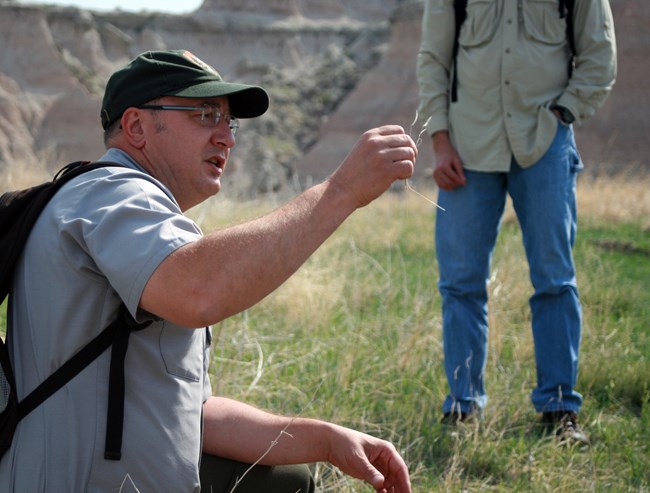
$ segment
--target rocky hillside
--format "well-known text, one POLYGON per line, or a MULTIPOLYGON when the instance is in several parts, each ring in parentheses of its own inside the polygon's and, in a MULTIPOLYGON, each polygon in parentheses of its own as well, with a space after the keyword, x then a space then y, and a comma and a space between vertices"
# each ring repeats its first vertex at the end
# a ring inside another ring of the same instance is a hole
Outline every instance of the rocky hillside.
MULTIPOLYGON (((71 160, 97 158, 103 149, 98 113, 104 85, 112 70, 146 49, 186 48, 216 67, 225 78, 265 85, 272 97, 271 110, 263 118, 244 123, 239 141, 228 175, 227 192, 244 196, 298 187, 323 178, 342 160, 360 133, 372 126, 387 123, 412 124, 418 102, 415 68, 422 0, 338 0, 206 0, 198 11, 182 16, 153 13, 97 12, 48 6, 27 6, 6 0, 0 0, 0 31, 4 48, 0 53, 0 173, 10 173, 16 165, 25 168, 45 162, 49 170, 71 160)), ((614 93, 596 117, 578 129, 579 144, 588 168, 614 170, 628 165, 648 170, 648 93, 644 85, 650 40, 647 26, 650 21, 650 3, 644 0, 613 0, 619 50, 619 78, 614 93)), ((426 140, 419 161, 418 178, 424 180, 433 159, 426 140)))

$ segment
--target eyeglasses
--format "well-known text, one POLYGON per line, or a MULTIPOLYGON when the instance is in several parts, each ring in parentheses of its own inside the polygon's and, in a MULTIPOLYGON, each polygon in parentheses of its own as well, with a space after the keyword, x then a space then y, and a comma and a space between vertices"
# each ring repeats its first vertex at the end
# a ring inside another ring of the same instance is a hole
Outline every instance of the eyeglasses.
POLYGON ((236 135, 239 128, 239 123, 238 119, 230 115, 225 114, 221 112, 219 106, 207 103, 200 106, 187 106, 165 105, 151 105, 147 104, 138 106, 139 109, 160 110, 170 110, 189 111, 196 112, 195 116, 202 126, 216 127, 222 120, 226 121, 233 135, 236 135))

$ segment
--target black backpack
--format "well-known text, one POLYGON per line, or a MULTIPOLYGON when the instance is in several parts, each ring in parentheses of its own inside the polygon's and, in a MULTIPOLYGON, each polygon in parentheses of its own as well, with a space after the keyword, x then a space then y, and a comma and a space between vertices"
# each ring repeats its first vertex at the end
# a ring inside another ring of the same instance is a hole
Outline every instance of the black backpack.
MULTIPOLYGON (((455 26, 455 35, 452 56, 453 66, 452 70, 451 91, 451 103, 457 102, 457 81, 456 60, 459 49, 459 36, 461 27, 466 18, 466 10, 467 0, 454 0, 455 26)), ((566 30, 571 56, 568 69, 569 76, 571 75, 573 68, 576 51, 573 17, 574 7, 575 0, 558 0, 559 18, 566 18, 566 30)))
MULTIPOLYGON (((110 368, 108 410, 105 451, 105 460, 120 460, 121 453, 125 379, 124 378, 124 362, 130 332, 146 327, 150 322, 137 324, 122 304, 118 318, 58 369, 21 401, 17 401, 15 380, 6 342, 0 338, 0 459, 9 448, 18 422, 67 383, 108 348, 112 346, 110 368)), ((10 291, 15 268, 34 224, 45 206, 60 187, 76 176, 99 167, 112 166, 122 166, 116 163, 102 162, 92 163, 81 161, 66 165, 52 180, 27 189, 7 192, 0 196, 0 304, 5 300, 10 291)), ((11 336, 7 326, 7 338, 11 336)))

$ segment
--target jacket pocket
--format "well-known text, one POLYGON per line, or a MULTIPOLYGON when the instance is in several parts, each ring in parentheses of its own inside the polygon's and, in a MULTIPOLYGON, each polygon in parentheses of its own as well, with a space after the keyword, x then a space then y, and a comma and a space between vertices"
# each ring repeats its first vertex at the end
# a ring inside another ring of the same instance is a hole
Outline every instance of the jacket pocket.
POLYGON ((566 39, 566 23, 564 18, 560 18, 558 0, 523 0, 523 24, 526 36, 530 39, 538 42, 550 45, 555 45, 564 43, 566 39))
POLYGON ((496 0, 468 0, 466 8, 466 12, 467 16, 461 28, 459 36, 459 44, 464 47, 469 48, 481 46, 492 39, 496 31, 498 25, 497 4, 496 0))
POLYGON ((203 330, 198 330, 177 327, 169 324, 165 324, 160 333, 159 339, 160 353, 166 369, 168 373, 188 381, 196 382, 200 381, 203 370, 203 353, 205 346, 205 335, 203 330))

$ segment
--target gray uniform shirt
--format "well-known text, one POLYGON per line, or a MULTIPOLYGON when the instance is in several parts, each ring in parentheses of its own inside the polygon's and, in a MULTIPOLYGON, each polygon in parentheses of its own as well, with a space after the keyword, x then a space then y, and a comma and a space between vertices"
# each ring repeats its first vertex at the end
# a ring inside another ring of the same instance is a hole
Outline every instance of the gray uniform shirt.
MULTIPOLYGON (((10 299, 8 324, 14 334, 10 341, 19 397, 23 397, 115 319, 121 299, 139 321, 153 317, 137 309, 144 286, 158 265, 174 250, 201 237, 199 227, 182 214, 170 192, 122 152, 112 148, 101 160, 127 164, 131 169, 113 167, 87 172, 64 186, 48 205, 35 226, 18 268, 10 299)), ((135 491, 134 486, 141 492, 190 492, 199 490, 198 470, 202 437, 202 403, 211 393, 207 371, 210 329, 191 330, 157 319, 148 328, 131 334, 125 365, 126 387, 122 456, 120 461, 104 460, 110 349, 19 423, 12 445, 0 463, 0 492, 86 492, 135 491)))

